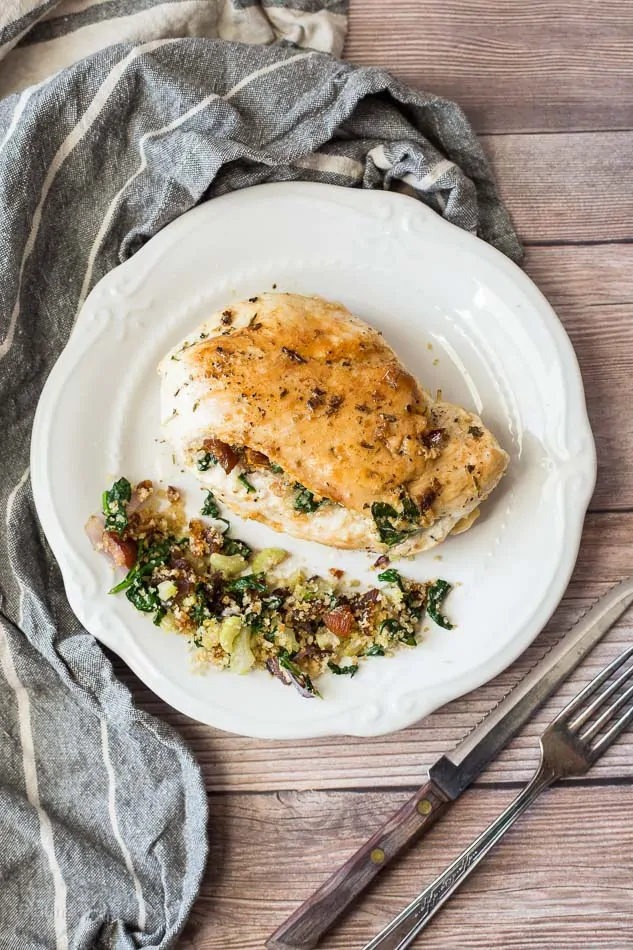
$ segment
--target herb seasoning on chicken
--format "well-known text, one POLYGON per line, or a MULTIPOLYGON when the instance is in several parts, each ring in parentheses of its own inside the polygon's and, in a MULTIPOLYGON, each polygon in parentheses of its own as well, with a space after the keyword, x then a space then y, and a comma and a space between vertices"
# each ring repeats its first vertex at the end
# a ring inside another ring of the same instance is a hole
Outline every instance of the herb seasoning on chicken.
POLYGON ((465 530, 475 520, 478 506, 495 487, 507 467, 508 457, 477 415, 447 403, 434 400, 401 365, 381 335, 340 305, 315 297, 271 292, 231 305, 229 323, 226 309, 216 312, 161 361, 163 428, 181 463, 235 512, 292 535, 341 548, 362 549, 404 556, 442 542, 453 531, 465 530))

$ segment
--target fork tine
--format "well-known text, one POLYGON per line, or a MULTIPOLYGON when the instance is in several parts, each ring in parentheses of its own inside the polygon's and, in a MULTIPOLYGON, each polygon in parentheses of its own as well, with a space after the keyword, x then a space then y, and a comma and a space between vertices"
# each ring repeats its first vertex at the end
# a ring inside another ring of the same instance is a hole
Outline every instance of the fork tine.
MULTIPOLYGON (((621 708, 626 705, 633 696, 633 684, 625 692, 614 701, 587 730, 583 731, 580 737, 582 741, 587 741, 596 736, 621 708)), ((633 674, 633 668, 629 672, 629 676, 633 674)))
POLYGON ((554 721, 558 723, 569 720, 570 716, 578 710, 582 708, 588 696, 592 695, 600 685, 606 681, 623 663, 633 655, 633 644, 626 649, 608 665, 585 687, 568 703, 554 721))
POLYGON ((593 762, 603 754, 603 753, 633 720, 633 704, 623 714, 603 736, 588 750, 588 754, 593 762))
POLYGON ((612 682, 607 685, 593 700, 570 721, 569 728, 573 731, 577 731, 583 724, 588 721, 599 708, 603 706, 607 699, 620 688, 620 686, 628 680, 633 672, 633 668, 629 667, 612 682))

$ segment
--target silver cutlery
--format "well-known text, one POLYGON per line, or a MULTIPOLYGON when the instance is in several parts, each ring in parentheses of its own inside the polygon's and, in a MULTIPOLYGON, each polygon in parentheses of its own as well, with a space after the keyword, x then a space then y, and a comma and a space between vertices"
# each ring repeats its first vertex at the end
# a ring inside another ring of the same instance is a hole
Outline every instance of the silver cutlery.
POLYGON ((585 774, 633 720, 633 661, 633 646, 630 646, 600 672, 562 711, 547 727, 540 739, 541 756, 539 766, 530 782, 498 818, 441 874, 362 950, 406 950, 446 901, 540 793, 558 779, 585 774))
POLYGON ((476 726, 453 750, 439 758, 429 769, 429 780, 419 788, 397 812, 392 816, 282 924, 266 942, 267 950, 309 950, 316 947, 323 935, 386 866, 425 834, 516 734, 595 646, 633 601, 633 579, 628 578, 609 590, 577 623, 476 726))

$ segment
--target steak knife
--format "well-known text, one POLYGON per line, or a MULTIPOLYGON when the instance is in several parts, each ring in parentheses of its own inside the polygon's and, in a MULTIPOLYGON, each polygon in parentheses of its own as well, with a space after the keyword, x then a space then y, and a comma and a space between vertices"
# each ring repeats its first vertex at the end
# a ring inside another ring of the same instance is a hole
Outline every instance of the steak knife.
POLYGON ((336 872, 279 927, 266 943, 267 950, 312 950, 335 921, 386 865, 424 834, 497 755, 594 647, 633 601, 633 578, 629 578, 608 591, 505 697, 449 754, 443 755, 429 768, 429 780, 336 872))

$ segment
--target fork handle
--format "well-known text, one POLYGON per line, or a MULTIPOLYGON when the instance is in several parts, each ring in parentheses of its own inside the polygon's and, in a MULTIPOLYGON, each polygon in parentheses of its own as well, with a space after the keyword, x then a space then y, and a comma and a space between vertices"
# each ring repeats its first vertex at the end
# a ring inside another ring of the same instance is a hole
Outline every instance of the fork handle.
POLYGON ((555 780, 556 772, 541 765, 530 782, 495 821, 441 874, 424 890, 369 943, 362 950, 406 950, 434 915, 537 796, 555 780))

